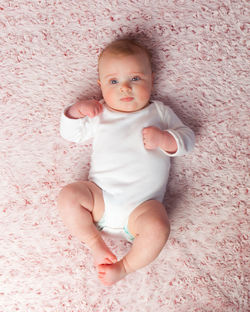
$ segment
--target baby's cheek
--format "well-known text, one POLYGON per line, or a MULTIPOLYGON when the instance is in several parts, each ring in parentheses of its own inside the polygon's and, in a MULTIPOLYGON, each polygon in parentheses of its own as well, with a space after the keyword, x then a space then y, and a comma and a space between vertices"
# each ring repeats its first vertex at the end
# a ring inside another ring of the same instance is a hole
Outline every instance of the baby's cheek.
POLYGON ((114 102, 113 101, 113 96, 114 96, 112 91, 108 90, 104 92, 103 95, 105 102, 110 103, 114 102))
POLYGON ((138 91, 140 100, 143 101, 148 101, 150 97, 151 93, 151 89, 146 87, 141 87, 138 91))

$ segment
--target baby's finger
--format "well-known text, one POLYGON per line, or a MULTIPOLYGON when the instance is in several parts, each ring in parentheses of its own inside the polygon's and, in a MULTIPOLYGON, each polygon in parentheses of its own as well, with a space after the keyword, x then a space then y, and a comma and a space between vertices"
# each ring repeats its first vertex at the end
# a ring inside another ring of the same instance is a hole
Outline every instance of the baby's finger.
POLYGON ((95 116, 101 113, 101 109, 98 105, 94 110, 95 116))
POLYGON ((143 138, 146 138, 148 133, 145 127, 142 131, 143 138))
POLYGON ((145 147, 148 146, 148 140, 145 138, 143 138, 143 143, 145 147))
POLYGON ((95 115, 94 111, 92 112, 90 112, 86 115, 89 115, 87 116, 91 118, 95 117, 95 115))
POLYGON ((100 114, 103 110, 103 107, 101 103, 98 108, 100 114))
POLYGON ((143 138, 145 141, 146 142, 150 141, 149 140, 149 135, 147 134, 146 133, 143 137, 143 138))

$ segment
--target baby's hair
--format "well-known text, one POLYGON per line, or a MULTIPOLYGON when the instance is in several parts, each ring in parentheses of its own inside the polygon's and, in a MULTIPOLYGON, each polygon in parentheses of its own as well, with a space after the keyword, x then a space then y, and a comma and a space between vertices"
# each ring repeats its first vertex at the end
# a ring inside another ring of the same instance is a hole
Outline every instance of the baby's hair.
POLYGON ((104 54, 108 52, 115 55, 121 55, 125 56, 138 54, 138 52, 144 52, 148 58, 148 59, 151 64, 151 54, 147 49, 147 48, 143 46, 134 40, 132 39, 117 39, 105 47, 99 56, 98 62, 99 64, 100 60, 104 54))

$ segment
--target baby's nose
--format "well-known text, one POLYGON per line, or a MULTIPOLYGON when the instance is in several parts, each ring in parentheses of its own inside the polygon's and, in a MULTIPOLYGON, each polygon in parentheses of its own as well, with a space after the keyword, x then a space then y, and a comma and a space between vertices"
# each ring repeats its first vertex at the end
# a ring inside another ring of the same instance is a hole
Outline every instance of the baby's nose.
POLYGON ((129 83, 123 83, 121 86, 121 91, 124 91, 122 92, 126 91, 126 92, 131 90, 131 87, 129 83))

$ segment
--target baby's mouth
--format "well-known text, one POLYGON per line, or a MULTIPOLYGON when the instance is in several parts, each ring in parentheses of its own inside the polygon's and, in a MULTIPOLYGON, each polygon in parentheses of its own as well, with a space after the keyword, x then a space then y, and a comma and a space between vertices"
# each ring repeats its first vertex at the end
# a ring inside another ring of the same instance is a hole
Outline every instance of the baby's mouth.
POLYGON ((135 98, 131 97, 126 97, 119 99, 124 102, 129 102, 133 100, 135 98))

